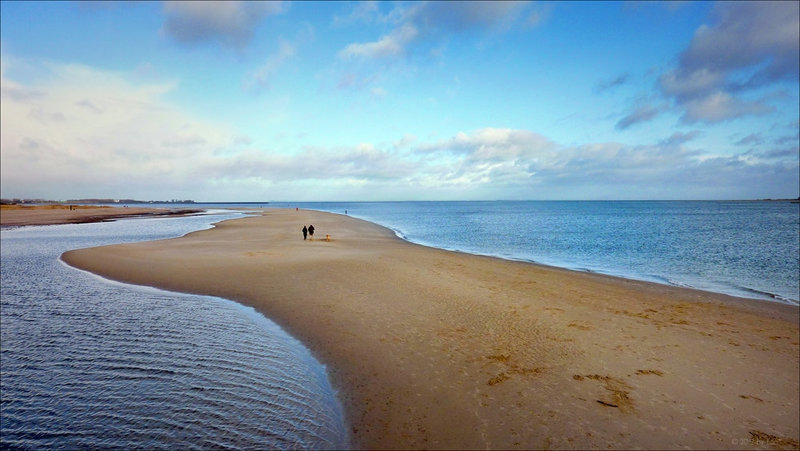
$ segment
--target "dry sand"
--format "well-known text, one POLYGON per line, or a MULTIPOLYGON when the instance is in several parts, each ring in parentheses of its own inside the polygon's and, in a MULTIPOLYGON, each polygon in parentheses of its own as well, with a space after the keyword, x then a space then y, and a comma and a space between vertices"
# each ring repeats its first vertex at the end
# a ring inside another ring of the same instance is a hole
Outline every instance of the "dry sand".
POLYGON ((67 252, 62 258, 70 264, 118 280, 228 298, 256 308, 306 344, 326 367, 344 408, 355 448, 482 448, 505 449, 558 448, 797 448, 800 417, 798 308, 791 306, 434 249, 403 242, 387 229, 350 217, 313 211, 269 210, 262 215, 220 223, 216 228, 165 241, 119 245, 67 252), (317 229, 314 241, 302 241, 301 227, 313 223, 317 229))
POLYGON ((104 221, 132 216, 155 216, 178 215, 194 213, 202 210, 175 210, 160 208, 134 208, 99 206, 69 205, 55 204, 53 205, 25 206, 21 205, 2 205, 0 209, 0 226, 45 225, 94 222, 104 221))

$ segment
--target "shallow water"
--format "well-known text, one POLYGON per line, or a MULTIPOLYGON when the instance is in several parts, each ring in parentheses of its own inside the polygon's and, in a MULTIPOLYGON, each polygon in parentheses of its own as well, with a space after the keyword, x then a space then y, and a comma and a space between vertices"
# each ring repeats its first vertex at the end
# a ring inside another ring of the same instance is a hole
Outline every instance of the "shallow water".
POLYGON ((797 304, 800 299, 800 203, 752 201, 631 201, 586 202, 574 201, 495 201, 491 202, 404 202, 298 203, 273 205, 316 209, 359 217, 394 229, 401 237, 420 244, 452 250, 536 262, 549 265, 694 288, 738 296, 797 304))
POLYGON ((2 231, 0 318, 0 443, 1 447, 46 448, 342 448, 347 446, 343 415, 323 368, 300 343, 253 309, 220 298, 180 294, 111 282, 64 265, 58 258, 66 250, 107 244, 179 236, 236 214, 227 213, 185 218, 130 219, 117 222, 8 229, 2 231))

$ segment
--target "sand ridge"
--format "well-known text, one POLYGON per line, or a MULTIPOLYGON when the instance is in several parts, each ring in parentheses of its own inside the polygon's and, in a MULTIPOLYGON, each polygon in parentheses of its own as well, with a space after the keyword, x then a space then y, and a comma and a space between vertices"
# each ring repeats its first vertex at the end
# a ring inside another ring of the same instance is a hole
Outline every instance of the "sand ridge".
POLYGON ((340 214, 288 210, 266 210, 262 215, 223 222, 212 229, 169 240, 70 251, 62 257, 69 264, 118 280, 228 298, 255 307, 303 342, 328 369, 331 381, 343 402, 354 448, 444 449, 619 448, 794 448, 798 447, 800 342, 796 307, 429 248, 401 241, 388 229, 340 214), (300 229, 311 223, 317 228, 314 240, 303 241, 300 229))
POLYGON ((0 209, 0 226, 7 227, 33 225, 48 225, 107 221, 121 218, 139 216, 176 216, 197 213, 203 210, 197 209, 176 209, 154 208, 74 205, 52 204, 50 205, 2 205, 0 209))

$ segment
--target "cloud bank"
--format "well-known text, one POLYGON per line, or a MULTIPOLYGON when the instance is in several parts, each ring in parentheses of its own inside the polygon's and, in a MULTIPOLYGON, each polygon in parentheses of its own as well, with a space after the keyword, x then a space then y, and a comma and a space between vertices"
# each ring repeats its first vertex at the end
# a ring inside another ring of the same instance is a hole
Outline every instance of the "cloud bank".
MULTIPOLYGON (((800 75, 800 2, 722 2, 715 4, 712 14, 713 23, 697 29, 689 45, 679 56, 677 66, 660 75, 657 86, 660 95, 667 99, 681 116, 682 124, 713 124, 748 116, 764 115, 775 111, 762 91, 776 88, 781 82, 796 83, 800 75)), ((638 106, 617 124, 618 130, 655 118, 661 110, 654 106, 645 107, 638 106)))
POLYGON ((207 158, 232 143, 232 132, 225 127, 193 116, 168 104, 162 98, 175 87, 171 84, 139 84, 123 74, 95 69, 80 65, 48 64, 38 69, 44 76, 32 87, 8 79, 3 74, 0 147, 2 151, 2 189, 4 196, 61 198, 66 197, 104 197, 103 193, 125 197, 126 192, 141 195, 175 191, 188 191, 193 176, 191 160, 207 158))
MULTIPOLYGON (((228 127, 175 108, 164 99, 174 85, 138 83, 128 75, 76 65, 48 65, 50 76, 28 84, 2 78, 2 190, 5 197, 75 198, 84 197, 195 198, 199 200, 363 200, 412 199, 594 199, 759 198, 781 193, 787 198, 798 195, 797 139, 756 147, 735 155, 718 155, 690 145, 700 132, 677 133, 649 144, 633 146, 608 141, 565 146, 535 131, 503 128, 486 128, 461 132, 445 139, 423 140, 407 134, 390 143, 354 143, 345 147, 306 146, 289 153, 253 146, 250 140, 228 127), (251 198, 243 199, 240 192, 250 193, 251 198)), ((759 142, 758 135, 741 138, 742 146, 759 142)))
POLYGON ((680 56, 678 67, 662 75, 659 83, 664 94, 673 99, 678 106, 684 109, 683 123, 703 122, 713 123, 743 116, 765 114, 773 109, 761 100, 744 100, 741 95, 783 81, 796 81, 800 74, 800 4, 796 2, 727 2, 715 5, 714 15, 717 21, 714 25, 699 27, 689 46, 680 56))

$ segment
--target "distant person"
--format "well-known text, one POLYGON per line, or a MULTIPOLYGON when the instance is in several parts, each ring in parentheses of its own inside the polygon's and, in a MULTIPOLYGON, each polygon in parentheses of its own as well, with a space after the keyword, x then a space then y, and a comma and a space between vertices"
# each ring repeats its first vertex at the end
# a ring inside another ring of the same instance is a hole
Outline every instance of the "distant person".
POLYGON ((315 229, 313 225, 310 225, 308 228, 309 237, 313 240, 313 237, 315 229))
POLYGON ((305 225, 302 230, 303 236, 305 241, 307 239, 307 235, 309 231, 309 230, 305 225))

